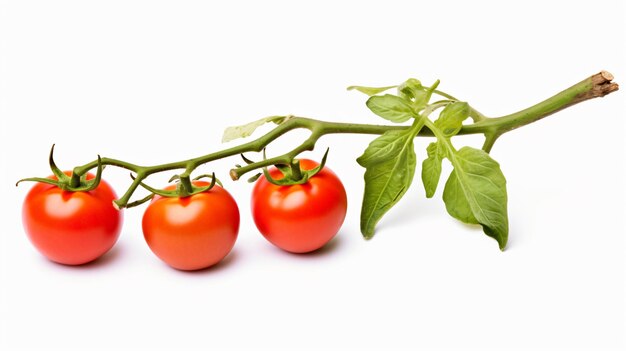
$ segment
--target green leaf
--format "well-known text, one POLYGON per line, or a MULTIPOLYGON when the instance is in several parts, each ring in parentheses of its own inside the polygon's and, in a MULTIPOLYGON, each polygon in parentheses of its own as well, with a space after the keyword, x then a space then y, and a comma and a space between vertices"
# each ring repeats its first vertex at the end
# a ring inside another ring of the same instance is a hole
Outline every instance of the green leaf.
POLYGON ((465 102, 454 102, 447 105, 441 112, 438 119, 435 122, 435 126, 442 130, 445 136, 448 137, 455 135, 461 130, 463 121, 468 118, 470 113, 470 109, 469 105, 465 102))
POLYGON ((427 198, 432 198, 437 188, 442 169, 442 151, 439 143, 433 141, 427 148, 428 157, 422 162, 422 179, 427 198))
POLYGON ((457 152, 449 156, 454 168, 444 188, 443 198, 447 210, 451 216, 466 223, 482 225, 484 233, 497 241, 501 250, 505 248, 508 238, 508 227, 506 181, 498 163, 482 150, 468 147, 463 147, 457 152))
POLYGON ((416 165, 416 158, 413 143, 416 132, 411 129, 399 132, 387 132, 378 138, 378 142, 372 142, 361 158, 359 162, 365 165, 366 171, 364 176, 365 182, 365 188, 361 214, 361 231, 365 238, 370 239, 374 234, 375 226, 387 211, 393 207, 402 197, 411 185, 416 165), (373 154, 379 154, 385 143, 394 145, 390 146, 388 150, 394 150, 393 154, 389 151, 383 161, 377 159, 364 157, 373 154))
POLYGON ((382 96, 373 96, 368 99, 366 103, 367 107, 373 112, 379 116, 392 122, 401 123, 406 121, 414 116, 412 107, 408 101, 395 95, 386 94, 382 96))
POLYGON ((404 145, 406 130, 392 130, 384 133, 370 143, 364 152, 356 161, 363 167, 367 167, 381 162, 386 161, 400 153, 401 150, 404 145))
POLYGON ((420 81, 414 78, 410 78, 403 83, 398 87, 398 93, 403 96, 409 99, 414 99, 417 92, 425 90, 420 81))
POLYGON ((353 86, 349 86, 346 90, 356 90, 365 94, 369 96, 377 95, 378 94, 393 88, 394 88, 398 87, 395 85, 394 86, 378 87, 353 86))
POLYGON ((438 80, 430 87, 424 87, 418 79, 410 78, 401 85, 399 86, 398 90, 400 95, 409 99, 412 99, 416 110, 419 111, 425 108, 428 104, 433 93, 438 85, 439 85, 440 81, 438 80))
POLYGON ((289 116, 271 116, 269 117, 263 118, 244 125, 238 126, 229 127, 224 130, 222 141, 223 143, 231 141, 239 138, 243 138, 249 136, 259 127, 267 123, 272 122, 279 124, 283 122, 289 118, 289 116))

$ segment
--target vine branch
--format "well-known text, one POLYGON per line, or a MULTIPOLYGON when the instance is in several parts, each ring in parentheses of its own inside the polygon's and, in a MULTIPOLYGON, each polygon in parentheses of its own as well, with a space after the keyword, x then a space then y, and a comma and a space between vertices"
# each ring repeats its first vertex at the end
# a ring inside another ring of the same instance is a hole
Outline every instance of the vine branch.
MULTIPOLYGON (((133 194, 146 178, 155 173, 184 168, 184 174, 188 175, 200 165, 219 159, 249 152, 261 152, 276 139, 294 129, 308 129, 312 134, 299 145, 284 154, 252 163, 230 170, 230 175, 233 180, 237 180, 246 173, 275 164, 290 164, 293 159, 302 152, 314 149, 316 143, 322 135, 342 133, 363 134, 382 134, 388 131, 411 128, 405 125, 380 125, 332 122, 300 117, 285 117, 279 125, 261 137, 243 144, 195 158, 158 165, 143 166, 111 158, 102 158, 74 168, 72 176, 77 179, 99 165, 111 165, 126 169, 135 174, 133 181, 126 191, 113 205, 117 208, 131 207, 147 201, 152 195, 131 203, 130 201, 133 194)), ((620 89, 617 83, 612 82, 613 77, 608 71, 602 71, 533 106, 515 113, 495 118, 486 117, 471 107, 471 116, 474 123, 463 126, 458 135, 484 134, 486 138, 483 149, 488 152, 492 147, 498 137, 507 132, 537 121, 563 109, 587 100, 607 95, 620 89)), ((433 134, 428 128, 424 128, 416 136, 432 138, 433 134)), ((455 100, 452 96, 438 91, 434 92, 440 95, 455 100)))

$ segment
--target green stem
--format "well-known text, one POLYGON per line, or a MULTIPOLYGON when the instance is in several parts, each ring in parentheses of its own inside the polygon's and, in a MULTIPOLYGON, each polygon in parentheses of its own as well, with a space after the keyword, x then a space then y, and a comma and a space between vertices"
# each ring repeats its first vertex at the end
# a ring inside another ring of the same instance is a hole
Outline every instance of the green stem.
POLYGON ((303 177, 301 169, 299 160, 295 159, 291 161, 291 165, 292 179, 296 181, 301 180, 303 177))
MULTIPOLYGON (((282 155, 252 163, 230 171, 231 178, 235 180, 248 172, 275 164, 290 164, 296 156, 305 151, 312 150, 320 137, 327 134, 370 134, 379 135, 391 130, 403 130, 412 127, 404 125, 379 125, 331 122, 301 117, 291 117, 266 134, 252 141, 223 150, 187 160, 151 166, 142 166, 110 158, 101 158, 101 164, 121 167, 136 173, 135 179, 123 196, 114 203, 119 208, 127 206, 134 192, 144 179, 152 174, 177 169, 185 169, 185 174, 189 175, 196 167, 215 160, 249 152, 260 152, 269 144, 284 134, 295 129, 309 129, 312 133, 306 140, 290 151, 282 155)), ((618 89, 618 85, 610 81, 614 78, 607 72, 603 71, 531 107, 512 114, 496 118, 488 118, 473 109, 470 114, 476 123, 463 126, 458 135, 483 134, 487 137, 483 149, 489 151, 498 137, 507 132, 536 121, 567 107, 592 98, 604 96, 618 89)), ((99 165, 97 160, 75 168, 72 172, 79 177, 99 165)), ((433 137, 433 132, 427 128, 422 128, 416 136, 433 137)), ((457 100, 444 92, 434 92, 452 100, 457 100)))
POLYGON ((485 152, 489 153, 494 145, 497 139, 501 134, 493 133, 485 133, 485 141, 482 148, 485 152))
POLYGON ((484 131, 490 131, 500 135, 512 130, 537 121, 554 113, 578 103, 592 98, 604 96, 618 89, 618 85, 611 82, 613 76, 608 72, 602 71, 541 102, 530 107, 522 110, 502 117, 485 119, 470 126, 464 131, 472 133, 475 128, 484 131))

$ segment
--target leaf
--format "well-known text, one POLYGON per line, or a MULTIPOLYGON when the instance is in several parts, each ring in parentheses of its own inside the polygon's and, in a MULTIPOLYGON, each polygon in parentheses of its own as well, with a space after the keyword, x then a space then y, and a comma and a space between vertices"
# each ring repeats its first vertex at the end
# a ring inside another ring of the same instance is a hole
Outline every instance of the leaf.
POLYGON ((422 164, 422 179, 426 193, 426 198, 432 198, 437 188, 442 169, 442 153, 439 142, 432 142, 427 148, 428 158, 425 159, 422 164))
POLYGON ((405 137, 406 131, 404 130, 392 130, 384 133, 370 143, 364 152, 357 160, 360 166, 366 167, 388 160, 392 157, 395 157, 401 150, 405 141, 405 137))
POLYGON ((416 99, 416 92, 425 90, 420 81, 414 78, 411 78, 398 86, 398 93, 403 96, 409 99, 416 99))
POLYGON ((412 77, 399 86, 398 90, 400 95, 408 99, 412 99, 416 111, 419 111, 425 108, 428 104, 433 93, 440 82, 438 79, 433 85, 429 87, 424 87, 419 80, 413 78, 412 77))
POLYGON ((346 90, 356 90, 365 94, 369 96, 372 96, 397 87, 395 84, 394 86, 378 87, 353 86, 349 86, 346 90))
POLYGON ((364 176, 365 180, 365 188, 361 214, 361 231, 365 238, 370 239, 374 234, 375 226, 387 211, 393 207, 403 196, 411 185, 416 165, 416 159, 413 142, 416 133, 409 129, 395 134, 393 139, 389 131, 380 137, 378 143, 372 142, 363 156, 374 153, 383 148, 385 143, 398 145, 390 146, 389 150, 394 150, 394 153, 387 153, 387 157, 377 162, 365 161, 366 172, 364 176), (371 146, 375 144, 376 150, 371 146))
POLYGON ((465 102, 454 102, 447 105, 441 112, 438 119, 435 122, 435 126, 442 130, 445 136, 448 137, 455 135, 459 132, 462 127, 462 122, 469 117, 470 111, 469 105, 465 102))
POLYGON ((449 156, 454 168, 444 188, 443 198, 447 210, 451 216, 466 223, 481 224, 485 234, 497 240, 501 250, 505 248, 508 238, 508 227, 506 181, 498 163, 482 150, 467 147, 463 147, 457 152, 449 156))
POLYGON ((395 95, 386 94, 382 96, 373 96, 368 99, 366 103, 367 107, 373 112, 379 116, 392 122, 401 123, 406 121, 413 117, 413 110, 408 101, 395 95))
POLYGON ((259 127, 267 123, 272 122, 279 124, 283 122, 290 117, 286 116, 271 116, 269 117, 263 118, 244 125, 238 126, 229 127, 224 130, 222 141, 223 143, 231 141, 239 138, 243 138, 249 136, 259 127))

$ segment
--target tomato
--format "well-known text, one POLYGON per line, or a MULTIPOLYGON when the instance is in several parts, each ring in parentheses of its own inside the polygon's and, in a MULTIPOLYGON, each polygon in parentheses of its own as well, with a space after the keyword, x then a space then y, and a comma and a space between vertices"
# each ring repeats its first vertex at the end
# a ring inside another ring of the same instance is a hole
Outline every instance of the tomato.
MULTIPOLYGON (((305 253, 319 249, 331 240, 336 234, 344 221, 347 209, 347 198, 345 189, 339 178, 328 167, 324 167, 321 171, 309 179, 306 183, 298 185, 281 186, 270 183, 266 178, 262 177, 258 180, 253 191, 251 203, 254 221, 258 229, 266 239, 276 246, 289 252, 298 253, 305 253)), ((318 166, 317 162, 302 158, 300 165, 303 170, 309 170, 318 166)), ((277 168, 270 168, 269 173, 275 179, 280 179, 283 175, 277 168)))
MULTIPOLYGON (((37 183, 29 192, 24 201, 22 211, 22 217, 24 228, 30 240, 40 253, 52 261, 68 265, 78 265, 87 263, 96 259, 111 249, 118 239, 121 230, 123 218, 122 212, 117 210, 113 207, 112 202, 117 196, 109 184, 102 179, 96 189, 86 192, 75 192, 65 191, 54 185, 43 183, 37 183)), ((87 174, 87 180, 94 179, 94 174, 87 174)), ((67 170, 64 174, 71 175, 67 170)), ((50 179, 57 179, 54 175, 50 179)))
MULTIPOLYGON (((229 193, 218 184, 209 190, 186 197, 163 197, 156 195, 144 213, 142 224, 144 236, 148 245, 155 255, 172 267, 181 270, 196 270, 206 268, 219 262, 232 250, 238 235, 240 217, 238 207, 235 201, 229 193)), ((206 181, 193 181, 194 185, 198 187, 209 186, 206 181)), ((165 189, 174 189, 174 185, 165 189)))

